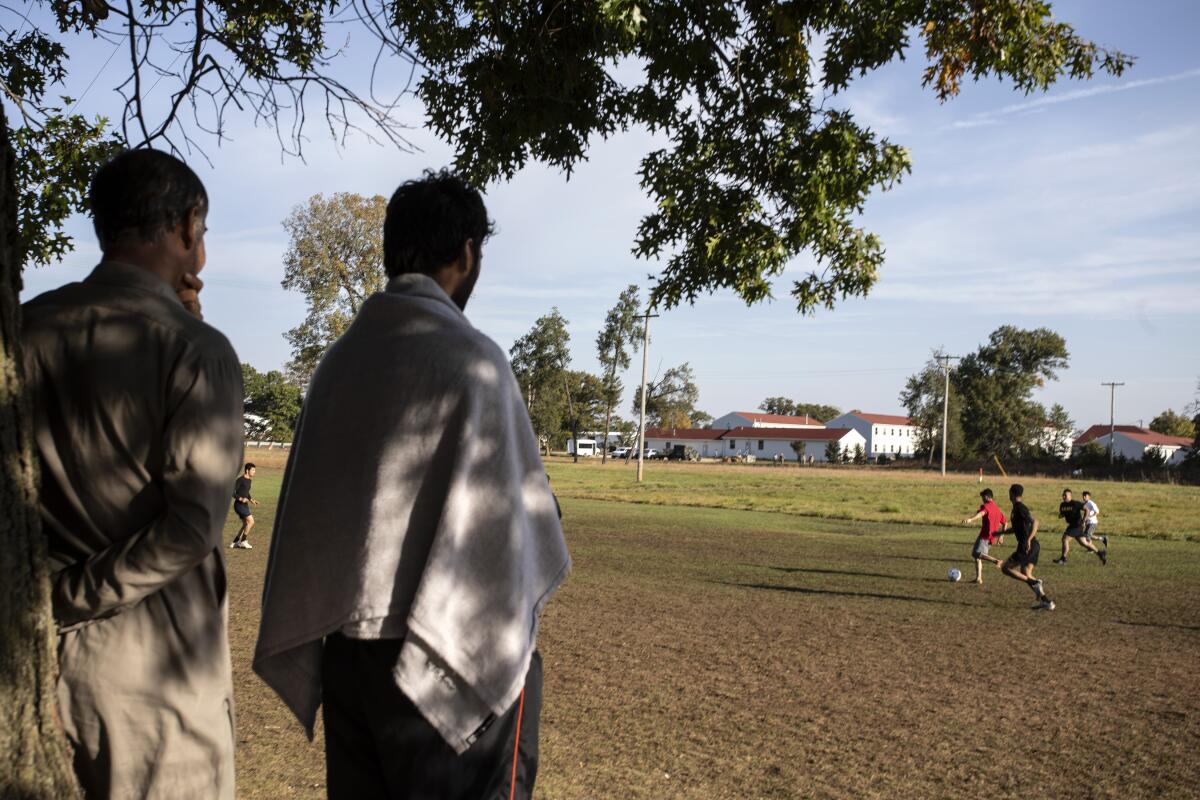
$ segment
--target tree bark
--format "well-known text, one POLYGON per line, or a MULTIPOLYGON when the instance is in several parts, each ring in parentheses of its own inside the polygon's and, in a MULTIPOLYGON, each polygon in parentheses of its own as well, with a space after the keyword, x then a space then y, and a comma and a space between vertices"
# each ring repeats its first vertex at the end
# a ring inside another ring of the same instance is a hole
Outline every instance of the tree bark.
POLYGON ((37 465, 33 454, 30 411, 22 386, 19 292, 21 287, 21 255, 18 250, 16 197, 13 153, 4 112, 0 106, 0 456, 3 462, 0 471, 0 798, 7 800, 45 800, 82 797, 71 767, 70 748, 63 734, 56 702, 57 659, 55 626, 51 615, 49 577, 37 503, 37 465))

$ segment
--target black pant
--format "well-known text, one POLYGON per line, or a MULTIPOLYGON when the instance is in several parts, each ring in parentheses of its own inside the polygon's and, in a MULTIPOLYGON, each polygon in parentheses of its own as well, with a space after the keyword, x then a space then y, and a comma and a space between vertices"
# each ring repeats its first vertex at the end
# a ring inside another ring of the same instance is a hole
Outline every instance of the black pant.
POLYGON ((327 792, 330 800, 460 800, 519 800, 532 797, 538 761, 538 726, 542 696, 542 667, 540 654, 534 651, 522 697, 462 754, 457 755, 396 685, 393 674, 403 640, 353 640, 334 633, 325 640, 323 663, 323 714, 326 749, 327 792))

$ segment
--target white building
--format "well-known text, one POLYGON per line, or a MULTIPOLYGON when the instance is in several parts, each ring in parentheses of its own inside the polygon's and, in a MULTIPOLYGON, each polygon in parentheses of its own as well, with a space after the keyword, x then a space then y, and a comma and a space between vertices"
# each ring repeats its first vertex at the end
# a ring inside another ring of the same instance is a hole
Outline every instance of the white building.
POLYGON ((858 432, 866 440, 865 449, 869 458, 875 458, 883 454, 891 458, 898 457, 912 457, 918 442, 916 426, 905 416, 868 413, 854 409, 826 422, 826 426, 832 428, 850 428, 858 432))
MULTIPOLYGON (((1148 450, 1157 450, 1170 467, 1183 462, 1195 440, 1186 437, 1165 435, 1135 426, 1117 425, 1111 434, 1114 455, 1130 460, 1141 460, 1148 450)), ((1074 445, 1076 449, 1094 441, 1107 452, 1110 438, 1110 425, 1100 424, 1091 426, 1087 431, 1075 440, 1074 445)))
POLYGON ((1043 428, 1036 444, 1043 450, 1065 460, 1069 458, 1072 452, 1075 440, 1073 430, 1059 429, 1048 425, 1043 428))
POLYGON ((728 430, 741 427, 764 428, 806 429, 815 429, 825 427, 821 421, 808 415, 794 416, 761 413, 757 412, 730 412, 714 420, 711 428, 728 430))
POLYGON ((675 445, 682 445, 693 448, 702 457, 718 457, 723 455, 720 438, 726 431, 712 428, 666 429, 647 428, 645 434, 647 448, 656 450, 662 453, 669 453, 675 445))
POLYGON ((796 461, 803 457, 804 461, 822 462, 826 461, 825 450, 830 441, 837 442, 843 451, 852 456, 856 445, 862 446, 865 454, 866 441, 860 433, 849 428, 767 428, 744 426, 723 431, 720 441, 722 455, 729 456, 749 455, 759 459, 771 460, 777 455, 782 455, 785 460, 796 461))

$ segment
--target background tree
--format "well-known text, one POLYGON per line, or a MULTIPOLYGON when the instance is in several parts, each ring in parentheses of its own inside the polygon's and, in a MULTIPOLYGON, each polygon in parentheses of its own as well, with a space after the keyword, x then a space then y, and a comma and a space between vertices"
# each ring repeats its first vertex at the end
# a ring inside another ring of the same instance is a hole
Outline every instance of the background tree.
POLYGON ((282 372, 273 370, 262 374, 251 365, 242 363, 242 370, 245 399, 244 411, 247 416, 247 437, 278 442, 292 442, 303 399, 300 387, 288 380, 282 372), (252 425, 249 417, 258 418, 252 425))
POLYGON ((788 416, 803 416, 808 415, 817 421, 824 422, 834 418, 840 414, 840 410, 836 407, 828 405, 815 403, 799 403, 786 397, 779 396, 765 398, 758 408, 764 413, 788 416))
POLYGON ((1044 409, 1031 398, 1033 390, 1056 378, 1057 371, 1067 366, 1069 357, 1064 338, 1049 329, 1024 330, 1011 326, 1002 326, 990 335, 988 343, 963 358, 952 377, 952 385, 961 393, 963 406, 961 420, 968 445, 976 455, 1005 457, 1026 455, 1037 450, 1046 416, 1044 409))
POLYGON ((826 461, 832 464, 837 464, 841 463, 842 457, 842 449, 839 443, 835 441, 828 441, 825 447, 824 453, 826 461))
POLYGON ((699 429, 702 428, 710 428, 714 419, 713 415, 701 410, 693 410, 689 418, 690 427, 699 429))
POLYGON ((1166 435, 1192 438, 1196 437, 1196 426, 1192 419, 1175 412, 1171 409, 1167 409, 1152 420, 1149 425, 1149 430, 1166 435))
POLYGON ((548 449, 552 437, 564 430, 566 406, 563 377, 570 361, 568 324, 555 306, 550 313, 537 319, 530 331, 515 342, 509 352, 514 373, 525 395, 534 431, 548 449))
POLYGON ((759 405, 758 409, 764 413, 787 416, 793 416, 796 405, 795 402, 786 397, 780 396, 766 397, 759 405))
POLYGON ((866 463, 866 456, 864 448, 862 444, 856 444, 853 450, 853 463, 857 465, 862 465, 866 463))
POLYGON ((383 266, 382 233, 387 201, 378 195, 369 198, 357 194, 337 193, 328 198, 318 194, 311 197, 305 205, 297 206, 282 224, 290 237, 284 257, 283 288, 298 291, 304 295, 307 309, 305 321, 284 335, 293 348, 289 371, 306 384, 326 349, 348 326, 363 303, 370 295, 383 289, 386 282, 383 266))
MULTIPOLYGON (((646 415, 648 427, 687 429, 691 427, 692 416, 696 413, 695 405, 699 397, 699 390, 695 383, 693 370, 687 362, 678 366, 670 368, 659 377, 647 382, 646 395, 646 415)), ((633 415, 640 415, 641 390, 640 386, 635 392, 632 408, 633 415)))
POLYGON ((1071 451, 1074 434, 1075 423, 1061 404, 1054 404, 1046 416, 1044 434, 1041 440, 1041 446, 1047 455, 1060 459, 1068 457, 1071 451))
MULTIPOLYGON (((945 387, 945 377, 938 358, 942 353, 935 351, 921 371, 907 379, 899 398, 916 430, 914 456, 924 455, 931 464, 936 450, 940 453, 945 387)), ((957 460, 965 455, 965 444, 962 423, 962 398, 952 383, 947 416, 947 458, 957 460)))
POLYGON ((638 324, 638 315, 640 311, 640 302, 637 285, 629 285, 620 295, 616 305, 607 312, 604 326, 598 335, 596 343, 598 356, 602 370, 602 379, 604 384, 605 416, 604 421, 605 445, 602 449, 602 464, 607 460, 607 441, 611 428, 612 408, 619 403, 623 387, 618 372, 629 367, 631 354, 637 352, 640 347, 638 324))

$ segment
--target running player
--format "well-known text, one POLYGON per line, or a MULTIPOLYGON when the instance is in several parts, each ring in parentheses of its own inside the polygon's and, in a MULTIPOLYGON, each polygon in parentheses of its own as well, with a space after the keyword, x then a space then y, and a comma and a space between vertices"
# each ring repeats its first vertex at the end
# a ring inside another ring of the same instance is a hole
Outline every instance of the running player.
POLYGON ((972 556, 975 562, 976 574, 974 584, 983 585, 982 564, 986 561, 1000 568, 1003 561, 988 554, 990 546, 1002 541, 1003 537, 997 535, 1007 521, 1004 514, 994 501, 993 491, 989 488, 980 492, 982 504, 975 515, 962 521, 966 526, 982 519, 981 529, 972 550, 972 556))
POLYGON ((1009 495, 1013 505, 1009 520, 1009 525, 1017 540, 1016 550, 1004 563, 1001 568, 1005 575, 1025 583, 1032 589, 1038 601, 1037 607, 1052 611, 1057 606, 1044 591, 1042 580, 1035 578, 1033 573, 1038 560, 1040 545, 1036 538, 1038 522, 1023 501, 1023 488, 1019 483, 1010 486, 1009 495))
POLYGON ((1099 518, 1099 508, 1088 491, 1084 491, 1082 495, 1084 503, 1084 531, 1086 536, 1090 539, 1099 539, 1103 544, 1107 551, 1108 543, 1108 539, 1106 535, 1094 536, 1095 532, 1098 526, 1099 518))
POLYGON ((248 541, 248 535, 255 523, 252 513, 251 506, 258 505, 258 501, 251 498, 252 479, 257 471, 254 463, 246 463, 242 475, 236 480, 233 494, 234 502, 233 507, 235 512, 241 520, 241 527, 232 543, 230 548, 241 549, 254 549, 248 541))
POLYGON ((1102 565, 1106 564, 1107 558, 1107 553, 1096 548, 1091 539, 1090 534, 1084 525, 1085 504, 1073 499, 1071 489, 1064 489, 1062 496, 1062 502, 1059 509, 1059 517, 1066 520, 1067 527, 1062 536, 1062 550, 1061 557, 1055 560, 1055 564, 1066 565, 1071 539, 1075 539, 1084 549, 1097 555, 1102 565))

